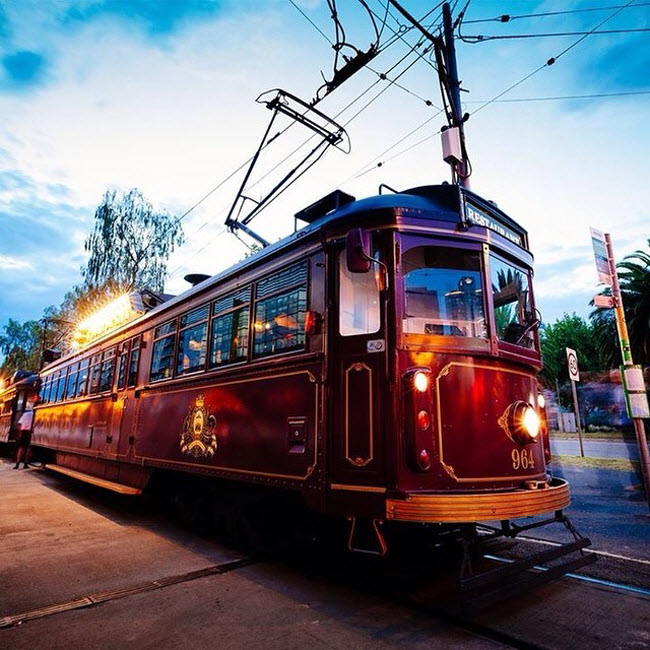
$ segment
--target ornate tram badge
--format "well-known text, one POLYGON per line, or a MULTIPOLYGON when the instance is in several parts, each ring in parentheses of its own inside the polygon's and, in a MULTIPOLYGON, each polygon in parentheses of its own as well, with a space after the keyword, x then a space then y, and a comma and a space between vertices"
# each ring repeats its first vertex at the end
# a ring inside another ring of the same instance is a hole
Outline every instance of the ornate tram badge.
POLYGON ((217 441, 216 436, 213 432, 216 421, 214 415, 211 415, 205 405, 205 399, 203 395, 199 395, 196 399, 193 407, 190 406, 189 411, 183 423, 183 430, 180 443, 180 449, 183 454, 194 456, 196 458, 204 457, 208 458, 213 456, 217 448, 217 441))

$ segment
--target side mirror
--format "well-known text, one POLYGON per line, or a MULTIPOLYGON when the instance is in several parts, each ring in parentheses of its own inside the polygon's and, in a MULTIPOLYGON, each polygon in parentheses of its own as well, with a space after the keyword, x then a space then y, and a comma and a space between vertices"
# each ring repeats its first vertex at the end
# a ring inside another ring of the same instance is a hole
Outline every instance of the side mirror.
POLYGON ((347 268, 350 273, 366 273, 370 271, 372 262, 371 253, 371 240, 370 233, 363 229, 359 228, 355 228, 348 232, 346 238, 346 262, 347 268))

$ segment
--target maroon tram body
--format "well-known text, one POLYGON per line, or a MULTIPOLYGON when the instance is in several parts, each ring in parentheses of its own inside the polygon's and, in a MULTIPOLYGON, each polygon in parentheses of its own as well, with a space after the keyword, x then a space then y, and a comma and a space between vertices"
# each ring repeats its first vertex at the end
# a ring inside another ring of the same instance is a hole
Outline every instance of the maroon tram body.
POLYGON ((541 365, 532 292, 532 262, 526 231, 493 204, 456 185, 440 185, 358 200, 338 193, 333 212, 325 200, 295 215, 308 223, 296 233, 49 366, 41 374, 41 401, 36 407, 33 443, 45 454, 51 467, 123 492, 139 493, 157 471, 191 473, 298 492, 312 510, 356 521, 469 522, 510 519, 561 510, 570 502, 567 483, 547 476, 548 443, 538 400, 536 373, 541 365))

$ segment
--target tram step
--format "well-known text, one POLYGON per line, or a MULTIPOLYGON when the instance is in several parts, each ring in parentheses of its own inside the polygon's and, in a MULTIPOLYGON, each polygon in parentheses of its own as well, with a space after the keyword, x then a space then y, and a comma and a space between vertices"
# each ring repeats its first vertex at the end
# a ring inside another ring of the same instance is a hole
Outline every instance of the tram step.
POLYGON ((44 469, 51 470, 106 489, 116 492, 120 494, 136 496, 143 494, 141 489, 100 478, 74 470, 55 464, 45 464, 44 469))
POLYGON ((582 550, 592 544, 588 538, 581 538, 574 542, 540 552, 529 557, 514 561, 497 568, 459 580, 459 589, 462 609, 464 613, 471 613, 493 603, 501 601, 591 564, 597 560, 596 554, 582 553, 582 550), (548 566, 543 565, 576 552, 581 553, 578 557, 559 564, 548 566))

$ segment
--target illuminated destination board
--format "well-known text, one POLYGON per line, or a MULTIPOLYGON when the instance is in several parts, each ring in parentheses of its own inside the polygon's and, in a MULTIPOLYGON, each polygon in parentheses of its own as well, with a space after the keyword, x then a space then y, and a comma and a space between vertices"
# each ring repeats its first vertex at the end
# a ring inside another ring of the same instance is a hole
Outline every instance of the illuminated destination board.
POLYGON ((523 237, 511 229, 503 225, 499 221, 467 202, 465 204, 465 214, 466 218, 470 223, 487 228, 499 234, 519 246, 524 246, 523 237))

